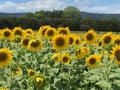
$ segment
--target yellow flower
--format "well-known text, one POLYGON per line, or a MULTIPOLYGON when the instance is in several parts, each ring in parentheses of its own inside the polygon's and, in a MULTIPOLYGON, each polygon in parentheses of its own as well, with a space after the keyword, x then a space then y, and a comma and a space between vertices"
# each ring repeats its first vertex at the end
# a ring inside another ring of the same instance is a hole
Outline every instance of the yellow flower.
POLYGON ((48 29, 52 27, 48 25, 44 25, 46 26, 41 26, 38 31, 38 33, 37 31, 38 35, 42 36, 40 37, 45 37, 45 33, 47 30, 48 29))
POLYGON ((103 35, 102 38, 102 44, 104 45, 109 44, 113 42, 113 34, 111 32, 107 32, 109 33, 103 35))
POLYGON ((44 79, 43 77, 37 77, 36 76, 35 81, 36 86, 40 87, 39 86, 41 87, 43 85, 44 79))
POLYGON ((8 88, 1 88, 0 86, 0 90, 8 90, 8 88))
POLYGON ((120 45, 120 37, 115 37, 113 43, 114 41, 114 44, 120 45))
POLYGON ((11 71, 11 75, 14 76, 19 76, 23 74, 21 73, 23 73, 21 68, 19 67, 15 68, 17 69, 11 71))
POLYGON ((69 43, 68 39, 66 35, 57 35, 53 37, 52 41, 53 47, 57 50, 62 50, 68 48, 69 43))
POLYGON ((120 45, 115 45, 117 46, 113 47, 113 49, 112 53, 115 58, 115 63, 120 64, 120 45))
POLYGON ((59 35, 60 34, 69 35, 70 34, 70 30, 69 27, 63 28, 65 27, 59 27, 58 30, 59 35))
POLYGON ((0 67, 9 65, 10 61, 13 59, 12 52, 12 51, 6 48, 2 48, 1 50, 0 48, 0 67))
POLYGON ((55 59, 55 63, 56 62, 60 61, 61 54, 60 53, 56 53, 52 55, 54 56, 51 57, 51 59, 55 59))
POLYGON ((84 35, 84 39, 86 42, 87 43, 94 43, 96 38, 96 32, 92 29, 90 30, 84 35))
POLYGON ((35 71, 30 69, 28 71, 28 76, 34 76, 35 75, 35 71))
POLYGON ((2 34, 2 39, 11 40, 13 39, 13 35, 12 30, 11 30, 7 28, 3 30, 1 34, 2 34))
POLYGON ((27 50, 28 49, 34 51, 38 51, 42 49, 43 45, 43 43, 41 39, 31 39, 28 44, 27 50))
POLYGON ((71 58, 69 54, 70 53, 64 53, 63 55, 62 53, 61 60, 60 61, 64 64, 68 64, 71 60, 71 58))
POLYGON ((75 57, 76 59, 80 59, 84 57, 86 54, 85 50, 81 48, 80 48, 76 50, 75 53, 75 57))
POLYGON ((80 37, 78 36, 76 36, 74 40, 74 45, 79 46, 80 44, 80 37))
POLYGON ((28 46, 28 44, 30 40, 30 39, 26 37, 21 40, 21 45, 25 48, 29 47, 28 46))
POLYGON ((99 55, 90 55, 86 60, 86 64, 91 68, 96 68, 94 67, 98 66, 99 62, 101 61, 99 57, 97 56, 99 55))
POLYGON ((51 27, 52 28, 48 28, 45 33, 45 37, 49 39, 51 39, 57 34, 57 30, 56 29, 51 27))
POLYGON ((23 36, 24 34, 24 32, 22 28, 20 27, 15 27, 13 30, 13 32, 14 36, 19 35, 19 36, 23 36))
POLYGON ((68 37, 69 41, 69 45, 73 45, 75 42, 75 37, 77 37, 73 34, 69 34, 68 37))
POLYGON ((30 28, 29 28, 25 30, 25 34, 29 34, 33 36, 34 36, 34 31, 30 28))

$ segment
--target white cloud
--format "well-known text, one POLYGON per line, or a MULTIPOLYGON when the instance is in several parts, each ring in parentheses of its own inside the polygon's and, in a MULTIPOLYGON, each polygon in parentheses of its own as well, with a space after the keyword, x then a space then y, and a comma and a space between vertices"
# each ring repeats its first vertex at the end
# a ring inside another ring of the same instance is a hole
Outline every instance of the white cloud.
POLYGON ((0 5, 0 11, 4 11, 3 12, 5 11, 14 12, 33 12, 41 10, 48 10, 59 9, 63 6, 64 8, 65 3, 59 0, 31 0, 31 1, 23 3, 16 3, 11 1, 7 1, 1 4, 0 5))

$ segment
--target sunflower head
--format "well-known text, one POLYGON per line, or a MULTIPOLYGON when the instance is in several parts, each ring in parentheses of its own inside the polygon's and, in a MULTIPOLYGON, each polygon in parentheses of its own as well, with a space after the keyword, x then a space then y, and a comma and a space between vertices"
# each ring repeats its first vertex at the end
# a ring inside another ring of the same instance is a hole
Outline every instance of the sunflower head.
POLYGON ((80 44, 80 37, 78 36, 76 36, 74 40, 74 44, 75 46, 79 46, 80 44))
POLYGON ((73 34, 69 34, 68 37, 70 46, 71 45, 73 45, 75 41, 75 35, 73 34))
POLYGON ((98 65, 100 61, 100 57, 99 59, 98 55, 90 55, 86 60, 86 64, 91 68, 93 68, 97 66, 98 66, 98 65))
POLYGON ((52 27, 48 25, 44 25, 46 26, 41 26, 38 31, 38 35, 42 36, 40 37, 45 37, 45 33, 47 30, 48 29, 52 27))
POLYGON ((24 34, 24 32, 22 28, 20 27, 15 27, 13 30, 13 32, 14 36, 19 35, 19 36, 23 36, 24 34))
POLYGON ((120 64, 120 46, 119 45, 115 45, 117 46, 113 47, 113 49, 112 53, 115 59, 115 62, 118 64, 120 64))
POLYGON ((113 42, 113 34, 111 32, 107 32, 109 33, 103 35, 102 38, 102 44, 104 45, 109 44, 113 42))
POLYGON ((34 51, 39 51, 41 48, 42 50, 43 44, 42 40, 35 39, 31 39, 28 44, 28 49, 34 51))
POLYGON ((1 35, 2 33, 2 39, 12 40, 13 36, 12 30, 11 30, 7 28, 3 30, 2 31, 1 35))
POLYGON ((0 67, 9 65, 9 64, 13 57, 12 55, 12 51, 6 48, 2 48, 4 49, 0 49, 0 67))
POLYGON ((35 75, 35 71, 30 69, 28 71, 28 76, 34 76, 35 75))
POLYGON ((114 42, 114 44, 120 45, 120 37, 116 37, 113 42, 114 42))
POLYGON ((88 31, 84 36, 84 40, 88 43, 94 43, 96 38, 96 32, 92 29, 88 31))
POLYGON ((69 43, 68 39, 66 35, 57 35, 53 37, 52 40, 53 47, 57 50, 60 50, 68 48, 69 43))
POLYGON ((11 75, 14 76, 19 76, 23 74, 21 73, 23 73, 21 68, 19 67, 17 67, 17 68, 11 71, 11 75))
POLYGON ((21 45, 26 48, 28 47, 28 44, 30 40, 30 39, 26 37, 21 40, 21 45))
POLYGON ((45 33, 45 37, 49 39, 51 39, 57 34, 57 30, 56 29, 51 27, 50 29, 49 27, 45 33))
POLYGON ((58 28, 58 33, 60 34, 69 35, 70 34, 70 30, 69 27, 63 28, 65 27, 62 27, 58 28))
POLYGON ((61 58, 61 62, 64 64, 68 64, 71 60, 69 53, 66 53, 62 54, 61 58))
POLYGON ((37 87, 42 87, 44 83, 44 78, 42 77, 36 77, 35 79, 35 83, 37 87))

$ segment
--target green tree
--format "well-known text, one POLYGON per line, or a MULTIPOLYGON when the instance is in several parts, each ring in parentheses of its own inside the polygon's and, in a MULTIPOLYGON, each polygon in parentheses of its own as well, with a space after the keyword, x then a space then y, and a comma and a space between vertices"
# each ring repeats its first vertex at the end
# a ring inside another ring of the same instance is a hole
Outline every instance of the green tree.
POLYGON ((63 17, 68 18, 80 18, 80 10, 77 8, 73 6, 69 6, 65 8, 64 7, 63 13, 63 17))

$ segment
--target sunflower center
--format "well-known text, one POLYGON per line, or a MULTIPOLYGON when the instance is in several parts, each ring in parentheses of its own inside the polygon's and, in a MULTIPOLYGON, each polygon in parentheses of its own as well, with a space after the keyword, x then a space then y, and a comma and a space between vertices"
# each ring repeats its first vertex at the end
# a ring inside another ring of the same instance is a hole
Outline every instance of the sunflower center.
POLYGON ((69 44, 72 44, 74 40, 72 39, 74 38, 69 38, 69 44))
POLYGON ((102 44, 101 40, 99 43, 98 41, 98 46, 101 46, 102 44))
POLYGON ((86 40, 92 40, 93 39, 93 35, 90 33, 88 33, 86 38, 88 39, 86 40))
POLYGON ((113 42, 118 45, 120 44, 120 39, 119 41, 118 39, 113 42))
POLYGON ((10 32, 6 31, 8 32, 4 32, 4 36, 9 37, 10 36, 10 32))
POLYGON ((57 46, 62 46, 66 43, 65 42, 64 38, 57 38, 56 43, 57 46))
POLYGON ((8 57, 8 55, 4 52, 0 52, 0 62, 3 61, 5 61, 8 57))
POLYGON ((78 39, 74 42, 77 44, 79 44, 79 40, 78 39))
POLYGON ((104 38, 104 42, 105 44, 109 44, 111 42, 111 38, 112 37, 108 36, 104 38))
POLYGON ((19 30, 16 30, 15 35, 20 35, 21 37, 22 33, 20 30, 19 30))
POLYGON ((76 51, 76 55, 77 55, 81 53, 81 50, 80 49, 76 51))
POLYGON ((66 57, 64 57, 62 61, 64 62, 68 62, 68 58, 66 57))
POLYGON ((118 61, 120 61, 120 50, 118 50, 115 52, 115 56, 118 61))
POLYGON ((42 32, 43 37, 44 36, 47 29, 43 29, 42 32))
POLYGON ((47 33, 48 36, 52 36, 53 34, 53 30, 49 30, 47 33))
POLYGON ((40 43, 37 39, 36 41, 35 41, 30 44, 32 48, 33 47, 38 47, 40 43))
POLYGON ((96 60, 95 58, 91 58, 90 60, 90 64, 93 64, 97 61, 96 60))
POLYGON ((32 71, 31 71, 30 74, 30 76, 32 76, 36 73, 32 71))
POLYGON ((60 34, 67 34, 67 31, 66 30, 62 30, 61 29, 60 34))
POLYGON ((22 44, 26 46, 28 45, 29 39, 27 38, 23 40, 22 44))

